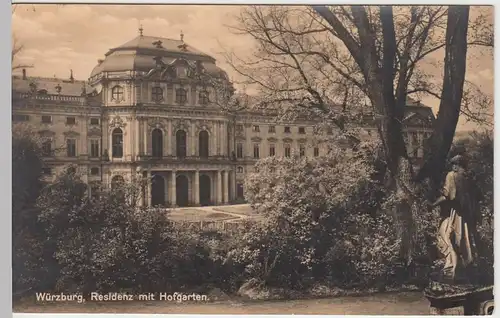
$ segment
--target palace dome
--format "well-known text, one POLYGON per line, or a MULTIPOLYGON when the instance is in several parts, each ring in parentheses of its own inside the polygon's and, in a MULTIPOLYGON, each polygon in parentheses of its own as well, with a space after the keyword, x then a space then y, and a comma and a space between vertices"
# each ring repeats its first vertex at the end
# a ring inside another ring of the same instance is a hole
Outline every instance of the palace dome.
POLYGON ((186 44, 183 40, 175 40, 166 38, 140 35, 130 41, 117 47, 111 49, 105 54, 105 58, 99 61, 98 65, 94 67, 90 76, 91 78, 103 72, 143 71, 147 72, 154 68, 157 62, 156 60, 160 57, 162 62, 167 65, 177 59, 181 58, 193 63, 198 61, 209 74, 227 78, 227 74, 215 64, 216 59, 186 44))

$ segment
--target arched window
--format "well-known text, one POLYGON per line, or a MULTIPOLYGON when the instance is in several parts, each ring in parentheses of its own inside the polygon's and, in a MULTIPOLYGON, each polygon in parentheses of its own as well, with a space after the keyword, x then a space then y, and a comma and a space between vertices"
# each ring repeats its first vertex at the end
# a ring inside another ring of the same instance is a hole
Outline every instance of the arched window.
POLYGON ((163 89, 160 87, 153 87, 152 90, 152 100, 158 102, 163 101, 164 97, 163 96, 163 89))
POLYGON ((123 156, 123 133, 121 129, 119 128, 115 128, 112 133, 112 157, 115 158, 122 158, 123 156))
POLYGON ((123 177, 119 175, 116 175, 112 178, 111 183, 111 189, 114 190, 122 188, 125 182, 124 178, 123 177))
POLYGON ((161 158, 163 155, 163 133, 161 129, 155 128, 152 132, 152 153, 153 157, 156 157, 161 158))
POLYGON ((209 135, 207 131, 204 130, 199 133, 199 156, 203 158, 207 158, 209 155, 209 135))
POLYGON ((182 158, 186 157, 186 132, 183 130, 178 130, 176 133, 176 149, 177 157, 182 158))
POLYGON ((209 92, 206 90, 201 90, 199 93, 199 104, 203 105, 207 105, 209 102, 209 92))
POLYGON ((186 90, 182 88, 178 88, 176 91, 176 103, 181 104, 185 104, 187 101, 187 92, 186 90))
POLYGON ((118 101, 122 101, 124 98, 123 99, 124 93, 123 88, 120 86, 116 86, 112 88, 112 100, 118 101))

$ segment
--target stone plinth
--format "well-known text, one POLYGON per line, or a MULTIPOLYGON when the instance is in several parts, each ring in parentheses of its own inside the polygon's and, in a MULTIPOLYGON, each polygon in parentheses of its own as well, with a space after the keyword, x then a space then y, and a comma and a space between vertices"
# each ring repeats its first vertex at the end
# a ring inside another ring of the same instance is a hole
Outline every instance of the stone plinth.
POLYGON ((456 285, 452 285, 435 281, 431 281, 430 285, 424 292, 425 297, 430 301, 430 315, 487 315, 492 314, 494 305, 493 300, 493 286, 456 285))

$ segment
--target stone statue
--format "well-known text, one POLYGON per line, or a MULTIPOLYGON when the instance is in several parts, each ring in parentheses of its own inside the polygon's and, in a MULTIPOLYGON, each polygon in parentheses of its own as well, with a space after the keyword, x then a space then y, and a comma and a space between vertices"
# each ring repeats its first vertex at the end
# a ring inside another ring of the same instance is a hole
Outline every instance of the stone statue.
POLYGON ((466 159, 461 155, 457 155, 451 159, 452 171, 448 172, 445 181, 440 197, 436 201, 431 204, 432 207, 441 206, 441 214, 442 220, 439 229, 437 246, 440 253, 444 260, 444 267, 441 272, 440 281, 450 284, 460 283, 457 274, 467 280, 467 273, 477 256, 475 241, 477 236, 476 229, 476 214, 480 213, 477 207, 477 203, 474 194, 475 190, 472 186, 472 182, 467 171, 466 159))

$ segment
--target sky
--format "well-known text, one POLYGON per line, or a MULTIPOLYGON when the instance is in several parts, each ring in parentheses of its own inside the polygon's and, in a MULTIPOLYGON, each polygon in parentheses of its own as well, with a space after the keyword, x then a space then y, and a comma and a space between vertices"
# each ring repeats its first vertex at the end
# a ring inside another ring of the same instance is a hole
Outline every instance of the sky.
MULTIPOLYGON (((255 47, 248 37, 233 34, 227 25, 236 25, 236 17, 243 6, 187 5, 94 5, 18 4, 13 7, 12 26, 13 37, 25 46, 16 62, 35 65, 27 71, 29 76, 68 78, 72 69, 75 79, 86 80, 97 63, 110 48, 118 46, 136 37, 142 23, 144 35, 178 39, 183 32, 185 43, 217 59, 217 64, 228 73, 231 78, 237 78, 236 74, 224 61, 223 52, 229 50, 238 55, 244 55, 255 47)), ((485 93, 493 94, 493 56, 478 49, 471 49, 468 53, 469 58, 466 78, 482 88, 485 93)), ((432 107, 436 113, 439 103, 436 99, 429 98, 421 101, 432 107)), ((462 130, 472 129, 476 127, 461 120, 457 129, 462 130)), ((444 52, 438 52, 434 57, 441 60, 444 52)))

